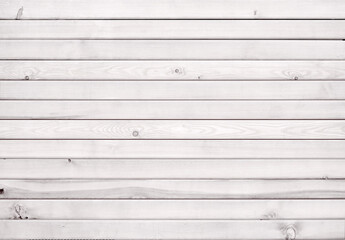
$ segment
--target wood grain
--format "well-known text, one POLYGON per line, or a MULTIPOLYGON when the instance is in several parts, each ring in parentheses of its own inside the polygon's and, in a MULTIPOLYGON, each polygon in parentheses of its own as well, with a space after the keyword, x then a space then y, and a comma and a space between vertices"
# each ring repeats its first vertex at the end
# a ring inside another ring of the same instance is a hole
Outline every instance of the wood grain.
POLYGON ((176 219, 184 220, 189 219, 200 219, 249 220, 269 220, 302 219, 308 217, 308 219, 336 219, 343 220, 345 216, 345 200, 242 200, 149 200, 50 200, 8 200, 2 199, 0 202, 0 219, 6 220, 15 219, 46 220, 112 220, 119 219, 123 220, 130 219, 134 220, 139 219, 155 219, 159 220, 176 219))
POLYGON ((262 239, 273 240, 286 238, 288 229, 293 229, 299 238, 308 240, 315 239, 326 240, 331 239, 338 240, 342 240, 344 235, 344 220, 300 220, 268 221, 254 221, 208 220, 207 221, 195 220, 167 220, 163 221, 147 220, 105 220, 101 221, 85 220, 81 221, 75 220, 57 220, 53 221, 23 220, 0 220, 0 229, 6 229, 0 239, 29 239, 51 238, 56 239, 67 238, 80 239, 78 238, 97 239, 111 238, 122 239, 208 239, 246 239, 251 240, 262 239))
POLYGON ((345 80, 345 61, 237 61, 37 61, 5 61, 0 61, 0 79, 19 80, 115 80, 205 80, 293 80, 297 78, 299 80, 345 80))
POLYGON ((235 159, 187 159, 183 158, 177 159, 71 159, 46 159, 0 159, 0 176, 4 179, 100 179, 104 178, 113 179, 216 179, 345 179, 345 159, 235 159))
POLYGON ((79 120, 0 120, 0 139, 345 139, 345 121, 341 120, 79 120))
POLYGON ((241 140, 147 140, 142 141, 138 140, 0 140, 0 157, 3 158, 345 158, 345 140, 241 140))
POLYGON ((172 99, 170 100, 195 99, 203 100, 212 99, 220 99, 224 100, 229 99, 289 99, 293 100, 300 99, 306 100, 319 99, 337 99, 341 100, 345 99, 345 81, 250 81, 0 81, 0 99, 18 100, 16 99, 37 100, 47 99, 50 100, 76 100, 80 99, 85 100, 120 100, 143 99, 148 100, 153 99, 157 100, 172 99))
POLYGON ((96 119, 196 119, 292 119, 345 119, 345 101, 341 100, 323 101, 300 101, 296 100, 282 101, 242 101, 238 100, 232 101, 29 101, 0 101, 0 119, 96 119))
POLYGON ((163 41, 157 40, 29 40, 0 40, 0 59, 5 60, 183 60, 292 60, 345 60, 345 41, 314 40, 203 40, 167 40, 163 41))
POLYGON ((204 19, 202 18, 210 19, 345 19, 345 3, 341 0, 329 0, 326 2, 322 0, 258 0, 254 1, 248 0, 219 0, 215 1, 203 0, 162 0, 158 1, 124 0, 100 0, 96 1, 86 0, 28 0, 24 1, 18 0, 2 0, 0 6, 0 19, 204 19), (18 10, 22 8, 22 14, 18 14, 18 10))
POLYGON ((4 20, 0 22, 0 39, 108 39, 345 39, 345 20, 340 20, 336 21, 330 20, 313 20, 309 21, 303 20, 269 20, 263 21, 241 20, 171 20, 167 21, 153 20, 119 20, 115 21, 103 20, 74 20, 70 21, 32 20, 21 21, 13 20, 4 20))
POLYGON ((343 199, 345 196, 345 180, 147 180, 66 180, 0 180, 0 188, 5 189, 0 195, 0 199, 107 199, 330 199, 343 199))

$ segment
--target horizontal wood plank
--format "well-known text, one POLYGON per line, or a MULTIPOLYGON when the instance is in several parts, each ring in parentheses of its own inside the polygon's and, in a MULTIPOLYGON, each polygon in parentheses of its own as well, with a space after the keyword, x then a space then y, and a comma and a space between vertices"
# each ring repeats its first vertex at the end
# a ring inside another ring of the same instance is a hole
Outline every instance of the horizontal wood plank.
POLYGON ((345 80, 345 61, 0 61, 0 80, 22 80, 26 79, 31 80, 135 80, 210 80, 319 80, 345 80))
POLYGON ((180 60, 184 59, 187 60, 345 60, 345 41, 338 41, 320 40, 316 41, 308 40, 207 40, 167 40, 163 41, 157 40, 28 40, 0 40, 0 59, 5 60, 83 60, 180 60))
POLYGON ((340 20, 336 21, 332 20, 281 20, 277 21, 273 20, 260 21, 246 20, 173 20, 169 21, 151 20, 119 20, 115 21, 101 20, 87 20, 59 21, 43 20, 39 21, 35 20, 31 21, 4 20, 0 22, 0 39, 108 39, 345 39, 345 20, 340 20))
POLYGON ((272 240, 285 239, 293 234, 299 238, 308 240, 315 239, 326 240, 330 239, 339 240, 343 240, 344 234, 344 220, 299 220, 267 221, 253 221, 209 220, 205 221, 197 220, 127 220, 105 220, 101 221, 85 220, 81 221, 75 220, 57 220, 53 221, 37 220, 0 220, 0 229, 6 229, 0 238, 8 240, 13 239, 40 239, 44 238, 59 239, 67 239, 71 238, 76 239, 82 238, 87 239, 159 239, 206 239, 223 239, 236 240, 241 239, 252 240, 263 239, 272 240))
POLYGON ((0 157, 3 158, 345 158, 345 140, 241 140, 156 140, 57 140, 0 140, 0 157))
POLYGON ((107 180, 0 180, 0 188, 4 190, 0 195, 0 199, 106 199, 302 199, 341 199, 345 198, 345 180, 147 180, 107 180))
POLYGON ((307 217, 310 219, 345 219, 345 200, 239 200, 137 200, 6 200, 2 199, 0 202, 0 219, 23 219, 46 220, 85 220, 144 219, 221 219, 228 220, 232 219, 237 220, 272 220, 295 219, 303 219, 307 217))
POLYGON ((320 19, 324 18, 329 19, 345 19, 345 3, 341 0, 329 0, 326 2, 322 0, 258 0, 254 1, 248 0, 219 0, 215 1, 201 0, 162 0, 158 1, 124 0, 100 0, 96 1, 86 0, 28 0, 24 1, 18 0, 2 0, 0 6, 0 19, 199 19, 203 18, 212 19, 320 19))
POLYGON ((38 100, 42 99, 55 100, 76 100, 80 99, 84 100, 97 99, 107 100, 156 99, 160 100, 169 99, 197 99, 201 100, 210 99, 238 99, 298 99, 308 100, 317 99, 345 99, 345 81, 249 81, 24 81, 0 81, 0 99, 17 100, 17 99, 38 100))
POLYGON ((0 120, 0 139, 345 139, 345 121, 341 120, 234 120, 79 120, 0 120))
POLYGON ((235 159, 128 159, 64 159, 0 159, 0 176, 4 179, 100 179, 104 178, 113 179, 219 179, 345 179, 345 159, 235 159))
POLYGON ((0 119, 105 119, 345 119, 345 100, 323 101, 300 101, 296 100, 282 101, 242 101, 238 100, 232 101, 131 101, 33 101, 29 100, 25 101, 8 100, 0 102, 0 119))

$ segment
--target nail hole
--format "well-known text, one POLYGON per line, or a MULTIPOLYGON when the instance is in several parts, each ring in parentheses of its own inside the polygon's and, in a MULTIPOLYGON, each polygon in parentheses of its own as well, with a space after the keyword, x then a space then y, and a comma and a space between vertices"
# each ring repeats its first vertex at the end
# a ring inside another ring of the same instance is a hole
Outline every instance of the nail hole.
POLYGON ((25 76, 25 80, 29 80, 29 76, 25 76))
POLYGON ((295 75, 294 80, 298 80, 299 79, 297 75, 296 77, 295 75))
POLYGON ((0 194, 3 194, 4 193, 4 189, 2 189, 4 188, 0 189, 0 194))
POLYGON ((68 159, 68 162, 72 162, 72 160, 70 159, 68 159))

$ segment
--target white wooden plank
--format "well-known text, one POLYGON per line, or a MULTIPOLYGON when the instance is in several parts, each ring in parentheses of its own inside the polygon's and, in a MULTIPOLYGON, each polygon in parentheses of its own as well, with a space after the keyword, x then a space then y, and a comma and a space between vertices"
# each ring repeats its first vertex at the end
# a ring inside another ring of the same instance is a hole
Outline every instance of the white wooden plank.
POLYGON ((307 101, 290 100, 288 101, 228 101, 29 101, 22 101, 11 100, 7 101, 0 101, 0 119, 345 119, 345 101, 341 100, 307 101))
POLYGON ((107 180, 0 180, 0 188, 4 190, 0 195, 0 199, 106 199, 302 199, 343 199, 345 196, 345 180, 147 180, 107 180))
POLYGON ((0 120, 0 139, 345 139, 345 121, 341 120, 239 120, 133 120, 31 120, 27 121, 21 120, 0 120))
POLYGON ((293 60, 345 60, 345 41, 314 40, 220 40, 167 40, 163 41, 159 40, 29 40, 0 40, 0 59, 7 60, 29 60, 33 59, 42 60, 116 60, 179 60, 183 59, 190 60, 293 60))
POLYGON ((128 80, 173 80, 177 79, 194 80, 283 80, 345 80, 345 61, 0 61, 0 79, 4 79, 57 80, 128 80))
POLYGON ((3 200, 0 201, 0 219, 25 219, 48 220, 78 220, 80 219, 89 220, 140 219, 203 219, 246 220, 250 219, 255 220, 267 220, 300 219, 308 218, 309 219, 338 219, 340 220, 345 218, 345 200, 339 200, 242 200, 165 200, 3 200))
POLYGON ((104 178, 115 179, 194 179, 345 179, 345 159, 235 159, 127 159, 76 159, 0 159, 0 177, 6 179, 100 179, 104 178))
POLYGON ((0 140, 0 157, 3 158, 345 158, 345 140, 241 140, 147 140, 76 140, 0 140))
POLYGON ((290 234, 301 239, 309 240, 313 239, 336 240, 342 240, 344 235, 344 220, 300 220, 268 221, 253 221, 209 220, 205 221, 197 220, 113 220, 85 220, 81 221, 75 220, 57 220, 53 221, 37 220, 0 220, 0 229, 6 229, 0 237, 0 239, 40 239, 44 238, 57 239, 67 239, 71 238, 76 239, 82 238, 87 239, 161 239, 227 239, 232 240, 244 239, 249 240, 265 239, 270 240, 287 239, 290 234))
POLYGON ((326 2, 322 0, 258 0, 254 1, 250 0, 218 0, 214 1, 204 0, 163 0, 157 1, 151 0, 147 1, 135 0, 100 0, 96 1, 86 0, 75 0, 71 1, 67 0, 2 0, 0 6, 0 19, 176 19, 198 19, 202 18, 215 19, 219 19, 223 18, 228 19, 318 19, 322 18, 333 19, 345 19, 345 3, 341 0, 329 0, 326 2))
POLYGON ((0 22, 0 39, 345 39, 345 20, 340 20, 336 21, 332 20, 281 20, 277 21, 273 20, 260 21, 244 20, 172 20, 168 21, 152 20, 119 20, 115 21, 101 20, 83 20, 59 21, 43 20, 39 21, 35 20, 20 21, 14 20, 4 20, 0 22))
POLYGON ((345 99, 345 81, 258 81, 24 81, 4 81, 0 82, 0 99, 27 99, 31 100, 46 99, 58 100, 63 99, 76 100, 80 99, 87 100, 93 99, 112 100, 140 99, 144 99, 148 100, 153 99, 199 99, 203 100, 208 99, 277 99, 301 99, 305 100, 316 99, 345 99))

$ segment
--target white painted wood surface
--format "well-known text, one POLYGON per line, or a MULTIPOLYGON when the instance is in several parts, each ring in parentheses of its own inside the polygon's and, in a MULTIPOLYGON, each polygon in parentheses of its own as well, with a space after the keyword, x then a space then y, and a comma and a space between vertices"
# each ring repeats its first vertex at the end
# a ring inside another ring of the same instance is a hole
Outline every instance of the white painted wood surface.
POLYGON ((153 20, 119 20, 115 21, 107 20, 74 20, 70 21, 32 20, 21 21, 13 20, 4 20, 0 22, 0 39, 107 39, 341 39, 345 39, 345 20, 340 20, 336 21, 330 20, 282 20, 278 21, 274 20, 257 21, 247 20, 173 20, 169 21, 153 20))
POLYGON ((280 239, 285 239, 288 233, 288 229, 294 229, 296 235, 302 239, 318 239, 330 240, 328 239, 342 240, 344 236, 344 226, 345 222, 342 220, 303 220, 257 221, 205 220, 161 220, 157 221, 153 220, 121 220, 105 220, 101 221, 85 220, 80 221, 76 220, 67 221, 65 220, 45 221, 31 220, 0 220, 0 229, 7 229, 0 237, 0 239, 5 239, 50 238, 69 238, 102 239, 106 238, 127 239, 203 239, 227 239, 231 240, 244 239, 252 240, 263 239, 273 240, 280 239))
POLYGON ((305 101, 298 100, 280 101, 243 101, 239 100, 229 101, 142 101, 135 100, 133 101, 28 101, 0 101, 0 119, 191 119, 292 119, 337 119, 341 120, 345 118, 345 100, 305 101))
POLYGON ((310 240, 345 240, 345 40, 345 2, 341 0, 144 0, 0 0, 0 239, 13 240, 36 239, 65 239, 174 240, 279 240, 283 239, 310 240))
POLYGON ((337 100, 345 100, 345 81, 24 81, 20 81, 0 81, 0 99, 9 100, 46 100, 114 100, 150 100, 154 99, 161 100, 165 100, 169 99, 174 100, 192 99, 205 100, 230 100, 265 99, 318 100, 322 99, 337 100))
POLYGON ((80 60, 183 60, 287 60, 345 60, 345 41, 314 40, 167 40, 163 41, 157 40, 28 40, 0 40, 0 60, 80 60))
POLYGON ((139 0, 100 0, 96 1, 88 0, 24 0, 2 0, 0 6, 0 19, 345 19, 345 3, 341 0, 329 0, 326 2, 323 0, 222 0, 208 1, 210 0, 162 0, 158 1, 150 0, 143 1, 139 0))
POLYGON ((79 120, 0 120, 0 139, 107 139, 209 139, 313 139, 345 139, 345 120, 79 120))
POLYGON ((345 201, 333 199, 331 200, 309 200, 305 199, 301 200, 243 200, 177 200, 94 200, 22 200, 6 200, 2 199, 0 202, 0 208, 4 210, 0 212, 0 219, 4 220, 17 219, 52 220, 79 220, 83 219, 88 220, 123 220, 150 219, 154 220, 171 219, 178 219, 182 220, 191 219, 210 220, 214 219, 235 220, 265 220, 304 219, 307 215, 309 219, 344 219, 345 213, 345 201))
POLYGON ((345 140, 242 140, 157 140, 147 140, 143 141, 139 140, 0 140, 0 158, 345 158, 345 140))
POLYGON ((265 179, 345 179, 345 159, 285 159, 281 158, 273 159, 190 159, 183 158, 175 159, 98 159, 77 159, 73 158, 67 159, 26 159, 0 159, 0 175, 5 179, 167 179, 265 179))
POLYGON ((214 80, 304 80, 345 80, 345 61, 237 61, 53 61, 5 61, 0 61, 0 79, 5 80, 81 80, 185 80, 214 80))
POLYGON ((25 199, 89 199, 327 199, 331 198, 336 199, 345 199, 345 180, 241 180, 205 180, 201 179, 187 180, 177 180, 173 179, 165 180, 153 180, 149 179, 129 180, 65 180, 0 180, 0 188, 4 190, 0 197, 1 199, 25 199))

